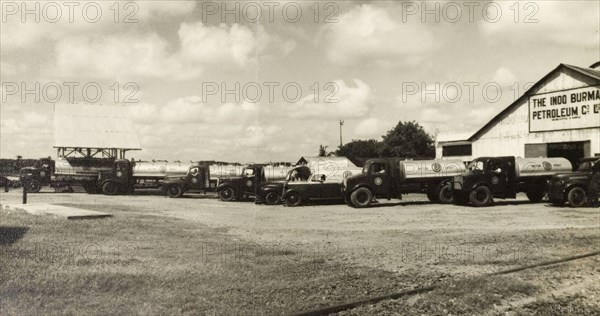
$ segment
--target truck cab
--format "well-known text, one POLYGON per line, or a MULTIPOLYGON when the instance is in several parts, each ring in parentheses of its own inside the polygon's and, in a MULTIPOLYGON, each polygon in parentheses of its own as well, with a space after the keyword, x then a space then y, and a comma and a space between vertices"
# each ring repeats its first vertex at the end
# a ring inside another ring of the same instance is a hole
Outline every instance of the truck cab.
MULTIPOLYGON (((461 175, 454 177, 452 184, 453 193, 455 200, 464 202, 467 197, 465 196, 477 187, 484 187, 489 189, 492 197, 505 198, 516 198, 516 185, 515 158, 511 156, 506 157, 481 157, 474 160, 467 166, 467 171, 461 175)), ((486 199, 484 192, 478 196, 480 201, 486 199)))
POLYGON ((561 206, 568 202, 570 207, 583 207, 587 202, 587 189, 590 183, 592 175, 594 169, 600 169, 600 157, 589 157, 580 160, 578 169, 576 171, 568 173, 559 173, 554 175, 550 181, 548 187, 548 197, 551 204, 561 206))
POLYGON ((266 178, 263 166, 258 164, 252 164, 244 167, 240 175, 235 177, 218 178, 217 191, 220 201, 226 201, 241 200, 248 197, 256 195, 256 192, 262 183, 266 182, 266 178))
POLYGON ((19 181, 26 187, 27 191, 31 193, 35 193, 39 192, 44 185, 51 185, 54 174, 55 167, 55 163, 52 159, 48 158, 42 158, 37 160, 35 166, 24 167, 19 170, 19 181))

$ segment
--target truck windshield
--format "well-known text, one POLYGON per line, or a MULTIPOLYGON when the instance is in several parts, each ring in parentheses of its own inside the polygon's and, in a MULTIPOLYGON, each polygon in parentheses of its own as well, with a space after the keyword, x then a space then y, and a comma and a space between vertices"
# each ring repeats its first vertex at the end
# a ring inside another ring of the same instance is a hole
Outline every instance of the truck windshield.
POLYGON ((480 161, 477 160, 473 161, 469 164, 468 169, 472 171, 477 170, 484 170, 484 165, 483 161, 480 161))
POLYGON ((577 170, 580 171, 588 171, 592 170, 592 168, 596 163, 600 163, 600 161, 586 161, 580 163, 577 170))

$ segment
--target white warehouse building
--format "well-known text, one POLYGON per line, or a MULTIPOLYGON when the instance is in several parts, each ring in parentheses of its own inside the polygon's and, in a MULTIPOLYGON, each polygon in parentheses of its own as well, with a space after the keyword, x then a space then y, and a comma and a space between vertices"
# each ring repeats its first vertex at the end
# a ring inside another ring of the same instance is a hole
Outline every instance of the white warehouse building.
POLYGON ((529 158, 542 157, 565 157, 575 165, 580 158, 600 155, 600 61, 588 68, 561 64, 537 82, 519 98, 477 131, 473 133, 437 133, 436 138, 436 158, 459 159, 467 161, 484 156, 512 156, 529 158))

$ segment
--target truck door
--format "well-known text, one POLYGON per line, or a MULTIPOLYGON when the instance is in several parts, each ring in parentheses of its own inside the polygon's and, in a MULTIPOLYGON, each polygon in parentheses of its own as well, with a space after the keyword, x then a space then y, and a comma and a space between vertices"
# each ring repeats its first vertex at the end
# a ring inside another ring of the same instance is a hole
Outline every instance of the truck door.
POLYGON ((328 180, 324 174, 320 179, 320 183, 322 183, 318 186, 319 192, 319 198, 324 199, 342 199, 341 185, 338 181, 332 180, 328 180))
POLYGON ((390 177, 392 171, 388 163, 380 162, 375 162, 371 164, 369 170, 370 180, 370 184, 373 189, 375 195, 389 195, 391 187, 391 175, 390 177))
POLYGON ((508 170, 508 165, 503 161, 499 159, 490 159, 488 162, 487 171, 488 179, 491 190, 494 196, 499 197, 505 197, 507 192, 508 170))
POLYGON ((198 166, 193 166, 195 167, 190 167, 188 174, 188 182, 192 189, 204 189, 204 174, 202 170, 203 169, 198 166))

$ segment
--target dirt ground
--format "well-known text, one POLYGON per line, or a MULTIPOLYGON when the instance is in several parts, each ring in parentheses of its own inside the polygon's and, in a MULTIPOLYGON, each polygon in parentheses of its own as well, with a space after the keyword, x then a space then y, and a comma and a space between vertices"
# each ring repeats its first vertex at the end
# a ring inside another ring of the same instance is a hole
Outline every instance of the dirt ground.
MULTIPOLYGON (((251 202, 221 202, 212 194, 189 194, 180 199, 171 199, 160 195, 142 194, 131 196, 113 196, 43 192, 28 195, 29 203, 55 203, 65 205, 73 204, 87 209, 108 212, 118 217, 122 213, 151 215, 181 219, 219 229, 236 240, 253 245, 248 251, 268 251, 271 247, 286 248, 320 260, 348 265, 374 268, 402 274, 426 274, 434 280, 469 277, 516 267, 600 250, 600 213, 598 209, 557 207, 544 203, 531 204, 523 195, 515 200, 498 200, 493 207, 479 208, 429 203, 424 196, 416 194, 407 196, 404 200, 381 201, 372 208, 356 209, 341 204, 311 205, 293 208, 282 206, 255 205, 251 202)), ((571 286, 581 280, 600 280, 599 259, 595 257, 573 264, 568 273, 542 272, 522 275, 549 293, 562 286, 571 286)), ((579 297, 585 301, 597 301, 600 282, 585 282, 576 289, 576 293, 595 293, 579 297)), ((19 204, 22 196, 19 191, 0 194, 1 204, 19 204)), ((509 301, 497 305, 498 313, 510 311, 509 301)), ((520 304, 530 306, 536 299, 519 298, 520 304)), ((373 310, 380 314, 388 305, 378 305, 373 310)), ((217 255, 217 245, 212 253, 217 255)), ((211 256, 210 248, 206 255, 211 256)))

